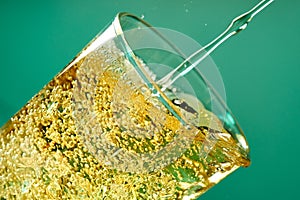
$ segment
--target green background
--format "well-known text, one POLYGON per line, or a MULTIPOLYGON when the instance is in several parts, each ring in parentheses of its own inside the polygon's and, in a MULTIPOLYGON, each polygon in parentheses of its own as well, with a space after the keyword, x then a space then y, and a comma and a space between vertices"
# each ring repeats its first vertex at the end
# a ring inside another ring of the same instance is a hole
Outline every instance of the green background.
MULTIPOLYGON (((300 175, 299 170, 300 112, 300 60, 300 29, 299 22, 300 0, 289 0, 281 1, 277 0, 262 13, 258 15, 244 32, 222 45, 212 56, 222 75, 227 93, 227 102, 243 128, 250 144, 251 150, 252 165, 248 168, 239 170, 227 178, 200 198, 209 200, 216 199, 244 200, 249 199, 294 199, 299 197, 299 183, 300 175)), ((139 16, 144 15, 146 20, 153 25, 171 29, 181 32, 195 39, 201 44, 205 44, 219 34, 233 18, 255 5, 259 0, 165 0, 115 0, 105 1, 97 0, 75 1, 30 1, 0 0, 0 127, 48 82, 104 27, 112 20, 117 12, 124 11, 130 12, 139 16)))

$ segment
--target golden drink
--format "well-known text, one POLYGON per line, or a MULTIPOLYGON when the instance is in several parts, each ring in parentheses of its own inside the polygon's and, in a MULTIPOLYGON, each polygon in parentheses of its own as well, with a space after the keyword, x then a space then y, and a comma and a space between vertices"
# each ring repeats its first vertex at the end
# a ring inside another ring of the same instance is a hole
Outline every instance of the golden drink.
POLYGON ((199 118, 198 126, 188 127, 182 123, 161 104, 139 77, 131 65, 118 50, 112 41, 98 48, 66 68, 49 83, 0 129, 0 199, 159 199, 192 199, 196 198, 240 166, 248 166, 249 162, 246 151, 240 146, 215 115, 203 107, 200 102, 186 94, 182 93, 182 99, 173 100, 173 109, 183 118, 199 118), (176 105, 177 100, 185 103, 176 105))

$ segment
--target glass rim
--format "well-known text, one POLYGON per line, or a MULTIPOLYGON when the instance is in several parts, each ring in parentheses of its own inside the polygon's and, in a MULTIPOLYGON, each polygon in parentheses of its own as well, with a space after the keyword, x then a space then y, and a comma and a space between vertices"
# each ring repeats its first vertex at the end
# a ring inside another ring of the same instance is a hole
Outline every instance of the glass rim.
MULTIPOLYGON (((140 23, 146 27, 144 28, 148 28, 156 34, 165 42, 172 48, 180 54, 181 52, 174 44, 163 35, 154 27, 150 24, 136 15, 126 12, 119 12, 116 16, 112 23, 116 36, 116 37, 120 37, 125 47, 125 50, 128 54, 129 60, 134 67, 138 72, 138 73, 147 84, 156 89, 161 96, 162 103, 169 109, 171 109, 172 114, 176 116, 181 122, 185 124, 189 124, 188 122, 181 118, 177 110, 173 110, 174 106, 170 100, 160 88, 152 79, 139 63, 136 56, 128 42, 125 36, 126 31, 122 25, 122 17, 128 17, 140 23)), ((234 132, 227 130, 232 136, 241 146, 244 150, 250 160, 249 149, 249 145, 243 131, 236 118, 223 99, 215 89, 205 77, 204 77, 199 69, 195 68, 195 69, 204 80, 207 84, 212 90, 212 92, 227 112, 224 115, 230 114, 230 119, 234 121, 234 126, 238 132, 234 131, 234 132)), ((224 125, 226 121, 221 120, 224 125)))

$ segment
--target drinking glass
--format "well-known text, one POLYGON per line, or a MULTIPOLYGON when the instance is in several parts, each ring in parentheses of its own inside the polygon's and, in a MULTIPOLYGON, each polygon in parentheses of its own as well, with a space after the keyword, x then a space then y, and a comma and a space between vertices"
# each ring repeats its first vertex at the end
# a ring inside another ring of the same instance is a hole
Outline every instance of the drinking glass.
MULTIPOLYGON (((153 27, 138 17, 127 13, 119 13, 111 24, 102 31, 55 77, 0 129, 0 198, 57 199, 89 199, 195 199, 221 180, 241 166, 245 167, 249 165, 249 148, 243 133, 236 120, 212 85, 201 68, 210 68, 215 64, 209 59, 200 63, 187 74, 165 88, 158 82, 186 59, 193 52, 200 47, 193 40, 177 32, 153 27)), ((186 65, 192 64, 192 59, 186 65)), ((216 72, 215 77, 220 76, 216 72)))

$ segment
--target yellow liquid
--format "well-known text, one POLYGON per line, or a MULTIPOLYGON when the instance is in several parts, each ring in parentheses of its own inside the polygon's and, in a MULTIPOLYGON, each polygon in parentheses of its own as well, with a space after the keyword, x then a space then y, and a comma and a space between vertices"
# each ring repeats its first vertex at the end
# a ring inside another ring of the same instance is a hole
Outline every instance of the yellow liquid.
MULTIPOLYGON (((132 67, 111 43, 96 50, 57 76, 35 96, 5 125, 0 130, 0 199, 158 199, 193 199, 199 196, 240 166, 249 166, 249 161, 246 155, 229 133, 222 127, 222 123, 211 113, 202 107, 198 112, 200 119, 199 126, 190 128, 184 126, 156 99, 152 96, 150 91, 139 79, 132 67)), ((179 108, 175 108, 184 116, 185 111, 179 108)), ((190 97, 186 95, 188 102, 190 97)))

